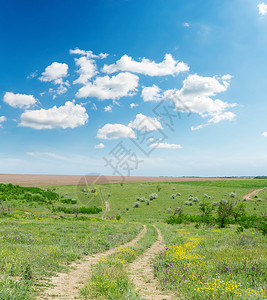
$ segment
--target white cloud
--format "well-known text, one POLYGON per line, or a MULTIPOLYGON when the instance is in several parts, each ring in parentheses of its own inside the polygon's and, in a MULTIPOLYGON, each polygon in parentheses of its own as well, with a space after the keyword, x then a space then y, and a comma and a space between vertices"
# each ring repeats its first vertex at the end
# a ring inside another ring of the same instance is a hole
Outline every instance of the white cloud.
POLYGON ((135 107, 136 107, 140 106, 136 103, 131 103, 130 106, 131 110, 132 109, 135 107))
POLYGON ((267 5, 263 2, 257 5, 259 13, 260 14, 264 16, 265 14, 266 16, 267 10, 267 5))
POLYGON ((144 87, 141 94, 142 97, 145 102, 149 101, 153 101, 157 102, 162 100, 163 98, 163 97, 160 93, 161 89, 156 85, 155 84, 151 87, 144 87))
POLYGON ((202 124, 195 127, 193 126, 191 126, 191 130, 194 131, 199 130, 205 127, 206 126, 208 125, 206 124, 202 124))
POLYGON ((125 54, 115 63, 110 65, 104 65, 103 72, 110 73, 121 71, 127 71, 135 73, 139 73, 144 75, 155 76, 176 75, 182 72, 190 70, 189 69, 188 65, 183 62, 179 62, 174 59, 171 54, 165 54, 164 60, 160 63, 157 63, 148 59, 144 58, 139 62, 134 60, 129 56, 125 54))
POLYGON ((152 118, 144 115, 142 113, 138 113, 140 114, 137 114, 135 120, 129 123, 128 126, 137 130, 142 131, 154 131, 159 129, 163 129, 162 125, 161 124, 156 118, 152 118))
POLYGON ((112 106, 110 105, 105 107, 104 106, 104 111, 107 112, 112 112, 112 106))
POLYGON ((25 127, 29 127, 35 129, 47 129, 62 128, 64 129, 69 128, 73 128, 84 125, 88 121, 88 116, 85 108, 80 105, 76 104, 76 106, 74 102, 67 101, 64 106, 57 107, 55 106, 47 110, 43 109, 37 110, 26 110, 21 116, 21 121, 20 126, 25 127))
MULTIPOLYGON (((177 111, 189 111, 192 113, 197 113, 203 116, 219 114, 226 109, 237 105, 235 103, 231 104, 225 102, 218 99, 213 100, 211 97, 216 95, 218 93, 226 91, 229 86, 229 82, 224 76, 224 80, 221 81, 221 78, 209 77, 203 77, 195 74, 193 75, 189 75, 183 82, 183 86, 180 90, 172 91, 170 90, 165 92, 164 95, 172 99, 175 105, 177 111)), ((230 78, 228 74, 227 78, 230 78)))
POLYGON ((227 80, 231 80, 233 76, 229 74, 225 74, 227 75, 223 75, 221 78, 222 80, 226 80, 227 82, 227 80))
POLYGON ((262 136, 267 137, 267 132, 263 132, 262 135, 262 136))
POLYGON ((179 144, 170 144, 161 142, 159 143, 155 143, 150 145, 151 148, 166 149, 180 149, 183 147, 179 144))
POLYGON ((0 129, 2 127, 2 123, 6 121, 7 120, 5 116, 0 116, 0 129))
POLYGON ((80 74, 79 78, 74 81, 73 83, 76 84, 84 84, 84 85, 94 76, 98 73, 97 71, 97 67, 95 61, 83 56, 75 60, 76 65, 80 68, 79 69, 76 73, 80 74))
POLYGON ((190 27, 190 23, 186 22, 182 24, 184 25, 182 26, 186 27, 190 27))
POLYGON ((56 89, 49 88, 49 93, 53 94, 53 99, 55 99, 57 95, 59 95, 63 94, 67 92, 67 87, 69 87, 70 86, 68 81, 63 81, 63 77, 64 79, 68 74, 68 65, 64 63, 61 63, 55 62, 48 66, 47 66, 41 77, 39 77, 39 80, 43 82, 51 82, 56 85, 60 86, 56 89))
POLYGON ((52 82, 56 84, 62 84, 62 79, 68 75, 68 65, 65 63, 61 63, 55 62, 50 65, 46 67, 45 71, 43 72, 41 77, 39 77, 39 80, 45 82, 52 82))
POLYGON ((106 53, 100 53, 99 55, 95 55, 92 51, 87 51, 77 48, 73 50, 70 50, 70 54, 82 55, 82 57, 75 59, 75 63, 79 68, 80 69, 76 72, 80 74, 79 78, 74 81, 74 84, 87 84, 90 79, 98 73, 97 68, 97 66, 94 59, 103 59, 107 57, 109 55, 106 53))
POLYGON ((94 146, 95 149, 101 149, 105 148, 105 145, 103 143, 99 143, 99 144, 94 146))
POLYGON ((120 73, 115 76, 109 77, 110 76, 98 77, 96 78, 93 83, 89 83, 81 88, 79 90, 76 95, 78 99, 79 98, 95 97, 101 100, 110 99, 116 100, 122 97, 129 96, 133 96, 137 89, 138 85, 139 77, 130 73, 126 72, 124 73, 120 73))
POLYGON ((222 112, 224 113, 220 113, 213 116, 206 124, 202 124, 195 127, 193 125, 191 128, 192 131, 198 130, 203 128, 211 124, 216 124, 222 121, 233 121, 235 118, 236 116, 237 115, 231 112, 222 112))
POLYGON ((226 112, 216 115, 209 120, 209 123, 213 123, 215 124, 225 120, 231 121, 235 119, 236 115, 234 113, 230 112, 226 112))
POLYGON ((96 137, 99 139, 110 140, 122 138, 135 138, 135 135, 132 129, 131 128, 121 124, 108 124, 110 123, 106 124, 101 128, 99 129, 96 137))
POLYGON ((85 56, 89 58, 98 58, 103 59, 107 57, 109 55, 106 53, 101 53, 98 55, 92 54, 94 53, 90 50, 88 51, 82 50, 78 48, 77 48, 73 50, 70 50, 70 54, 74 54, 81 55, 85 56))
POLYGON ((29 108, 29 107, 34 105, 37 101, 34 97, 33 95, 19 94, 15 94, 11 92, 6 92, 3 99, 4 102, 15 108, 29 108))
POLYGON ((65 94, 67 91, 68 90, 67 87, 62 84, 60 84, 57 89, 49 88, 49 93, 53 95, 53 99, 54 99, 59 95, 65 94))

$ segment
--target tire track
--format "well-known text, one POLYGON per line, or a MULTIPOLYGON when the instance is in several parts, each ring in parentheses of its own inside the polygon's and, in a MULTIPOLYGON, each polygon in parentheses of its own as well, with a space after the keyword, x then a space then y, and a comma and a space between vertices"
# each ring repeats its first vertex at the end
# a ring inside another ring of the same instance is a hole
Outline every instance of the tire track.
POLYGON ((67 273, 60 273, 56 276, 50 278, 50 283, 54 285, 46 290, 36 299, 44 299, 48 300, 53 299, 64 299, 66 300, 79 299, 79 289, 83 286, 85 281, 87 280, 91 273, 91 269, 92 265, 96 264, 100 258, 104 258, 110 255, 115 252, 118 248, 125 247, 131 247, 143 237, 147 230, 145 224, 143 230, 131 241, 104 252, 93 255, 87 256, 84 260, 77 262, 72 263, 71 266, 72 270, 67 273))
POLYGON ((161 233, 159 229, 154 225, 153 225, 157 231, 158 235, 157 241, 149 248, 137 259, 132 263, 129 266, 128 272, 130 277, 134 284, 136 288, 136 292, 144 299, 149 300, 168 300, 175 299, 173 295, 169 294, 167 295, 162 291, 158 289, 159 283, 154 277, 151 260, 152 259, 163 250, 164 245, 163 242, 163 238, 161 233))
POLYGON ((259 193, 260 191, 264 190, 264 188, 260 188, 260 189, 253 190, 253 191, 247 194, 242 197, 244 199, 253 200, 254 201, 258 199, 252 199, 251 196, 252 196, 259 193))

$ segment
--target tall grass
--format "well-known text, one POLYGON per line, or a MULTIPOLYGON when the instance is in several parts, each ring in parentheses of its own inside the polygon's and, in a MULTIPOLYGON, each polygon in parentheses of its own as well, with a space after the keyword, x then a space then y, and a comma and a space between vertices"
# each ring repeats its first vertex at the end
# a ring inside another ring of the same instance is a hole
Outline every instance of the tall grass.
POLYGON ((165 240, 167 244, 167 249, 162 252, 154 263, 154 274, 158 279, 162 288, 174 291, 178 298, 187 299, 266 299, 266 288, 267 266, 266 262, 267 254, 267 243, 263 236, 252 230, 247 230, 242 233, 238 233, 230 228, 226 229, 209 229, 205 226, 198 230, 189 226, 177 226, 171 227, 161 225, 160 227, 164 235, 165 240))
POLYGON ((62 219, 22 219, 0 218, 0 272, 2 276, 0 278, 0 299, 10 300, 11 299, 31 299, 33 286, 37 284, 39 280, 51 276, 54 272, 66 269, 70 262, 85 255, 95 253, 109 249, 133 239, 141 228, 141 226, 136 224, 129 224, 125 222, 102 221, 77 221, 73 219, 66 220, 62 219))

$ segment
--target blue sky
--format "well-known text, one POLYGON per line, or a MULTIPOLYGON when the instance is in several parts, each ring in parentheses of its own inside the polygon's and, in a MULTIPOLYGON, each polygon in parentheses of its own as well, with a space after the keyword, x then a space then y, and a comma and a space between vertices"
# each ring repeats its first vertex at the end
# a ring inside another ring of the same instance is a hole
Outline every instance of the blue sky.
POLYGON ((57 1, 1 1, 0 18, 1 45, 0 76, 0 173, 80 174, 100 173, 106 175, 115 175, 180 176, 201 176, 266 175, 267 163, 267 126, 266 122, 267 108, 267 2, 248 0, 205 0, 161 0, 57 1), (161 113, 173 114, 171 127, 169 117, 161 113))

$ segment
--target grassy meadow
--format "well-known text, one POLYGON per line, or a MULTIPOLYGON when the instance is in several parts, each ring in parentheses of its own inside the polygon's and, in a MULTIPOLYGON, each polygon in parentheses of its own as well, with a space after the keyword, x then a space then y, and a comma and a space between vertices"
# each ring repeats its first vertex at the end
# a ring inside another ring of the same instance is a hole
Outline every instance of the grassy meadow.
POLYGON ((153 225, 157 226, 163 234, 166 247, 153 261, 154 273, 160 288, 166 291, 170 290, 180 299, 266 299, 266 262, 267 252, 266 233, 267 189, 263 190, 249 200, 243 200, 243 196, 255 189, 267 187, 267 180, 256 180, 172 182, 168 183, 133 183, 79 186, 62 186, 50 188, 23 188, 16 186, 0 184, 0 300, 34 299, 49 284, 47 279, 57 272, 67 270, 71 262, 84 256, 110 249, 133 239, 146 224, 148 229, 144 237, 133 247, 120 249, 112 255, 95 266, 91 277, 81 291, 81 297, 100 299, 141 299, 136 291, 127 274, 127 265, 144 252, 157 238, 153 225), (228 217, 225 228, 219 228, 217 217, 218 204, 222 199, 229 204, 232 200, 243 208, 235 223, 233 215, 228 217), (199 209, 201 202, 210 207, 209 218, 199 219, 203 212, 199 209), (109 201, 110 209, 104 221, 102 218, 105 208, 105 201, 109 201), (166 221, 171 218, 178 220, 179 216, 182 223, 170 225, 166 221))

